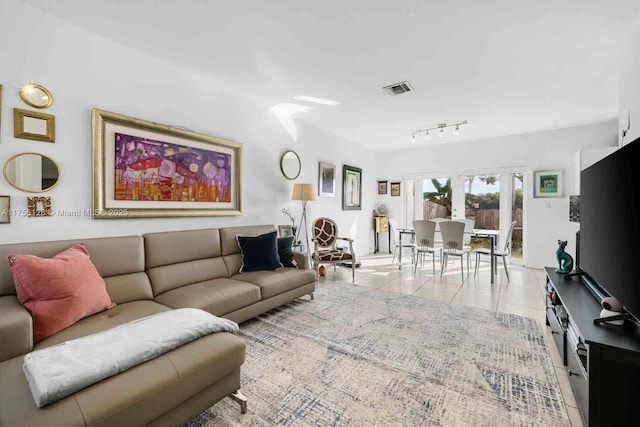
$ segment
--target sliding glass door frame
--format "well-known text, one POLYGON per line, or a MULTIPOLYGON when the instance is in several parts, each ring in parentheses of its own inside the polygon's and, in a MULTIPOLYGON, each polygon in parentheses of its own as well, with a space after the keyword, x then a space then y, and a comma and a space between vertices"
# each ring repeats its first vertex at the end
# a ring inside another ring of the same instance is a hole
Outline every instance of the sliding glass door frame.
MULTIPOLYGON (((413 196, 406 193, 403 198, 403 216, 406 226, 411 226, 410 221, 409 209, 413 210, 413 219, 423 219, 423 182, 427 179, 450 177, 452 181, 452 219, 465 219, 465 191, 466 177, 473 175, 500 175, 500 201, 499 226, 501 230, 507 230, 512 221, 512 214, 511 210, 513 193, 511 175, 515 173, 521 173, 526 180, 529 176, 525 166, 514 166, 513 167, 454 171, 442 171, 430 173, 405 175, 402 179, 404 188, 408 188, 407 181, 414 181, 413 190, 413 196), (413 201, 413 206, 409 207, 409 201, 413 201)), ((526 265, 527 253, 526 240, 527 242, 527 201, 530 184, 526 181, 523 186, 523 238, 522 259, 513 259, 512 263, 519 265, 526 265)))

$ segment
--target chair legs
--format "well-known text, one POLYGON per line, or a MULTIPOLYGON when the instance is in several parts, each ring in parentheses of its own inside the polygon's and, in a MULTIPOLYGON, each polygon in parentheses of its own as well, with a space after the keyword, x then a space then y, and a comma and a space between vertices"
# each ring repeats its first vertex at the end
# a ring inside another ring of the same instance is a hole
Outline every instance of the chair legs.
MULTIPOLYGON (((476 252, 476 259, 474 271, 474 276, 476 276, 478 272, 479 266, 480 257, 480 253, 476 252)), ((510 281, 510 278, 506 261, 506 257, 504 256, 500 256, 502 259, 505 272, 508 282, 510 281)), ((491 262, 495 262, 495 260, 491 260, 491 262)), ((496 269, 497 267, 497 262, 496 264, 496 269)), ((494 257, 497 258, 497 256, 494 257)))
MULTIPOLYGON (((446 270, 446 266, 448 262, 448 255, 445 251, 441 252, 441 263, 442 261, 440 276, 442 277, 445 270, 446 270)), ((461 271, 462 279, 464 282, 464 253, 460 255, 461 265, 461 271)), ((470 274, 470 254, 471 253, 467 252, 467 272, 469 276, 470 274)), ((435 253, 434 255, 434 266, 435 264, 435 253)))
POLYGON ((507 267, 506 261, 506 257, 502 257, 503 261, 503 263, 508 282, 510 282, 510 279, 507 267))

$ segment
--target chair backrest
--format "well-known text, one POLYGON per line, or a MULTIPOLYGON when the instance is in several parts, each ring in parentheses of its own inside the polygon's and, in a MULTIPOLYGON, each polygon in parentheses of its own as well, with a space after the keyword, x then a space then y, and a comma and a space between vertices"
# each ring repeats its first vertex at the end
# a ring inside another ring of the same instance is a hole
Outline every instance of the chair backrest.
POLYGON ((464 219, 456 220, 465 224, 464 231, 463 241, 464 245, 469 245, 471 241, 471 236, 473 232, 475 225, 475 218, 468 218, 464 219))
POLYGON ((463 250, 463 240, 465 225, 463 222, 453 221, 442 221, 440 225, 443 241, 443 247, 446 251, 448 249, 463 250))
POLYGON ((335 248, 335 245, 338 234, 337 224, 331 219, 323 217, 314 220, 312 224, 312 237, 319 247, 328 247, 335 248))
POLYGON ((393 235, 395 244, 399 244, 399 234, 398 223, 396 219, 389 218, 388 220, 391 232, 393 235))
POLYGON ((432 221, 426 220, 415 220, 413 224, 415 232, 415 241, 416 245, 420 248, 433 248, 435 244, 435 233, 436 223, 432 221))
POLYGON ((429 221, 435 222, 436 226, 435 241, 440 243, 443 241, 439 223, 446 221, 450 221, 450 219, 448 218, 434 218, 429 221))
POLYGON ((505 253, 510 253, 511 247, 511 242, 514 229, 517 223, 518 222, 514 221, 511 224, 505 240, 504 243, 503 249, 505 253))

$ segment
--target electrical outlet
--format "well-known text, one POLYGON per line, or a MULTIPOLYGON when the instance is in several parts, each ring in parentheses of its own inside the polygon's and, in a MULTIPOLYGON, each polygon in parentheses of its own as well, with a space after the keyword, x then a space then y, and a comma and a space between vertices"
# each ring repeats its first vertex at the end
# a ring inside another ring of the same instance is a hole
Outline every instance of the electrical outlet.
POLYGON ((550 201, 546 201, 545 204, 545 208, 549 209, 550 207, 551 209, 551 203, 550 201))

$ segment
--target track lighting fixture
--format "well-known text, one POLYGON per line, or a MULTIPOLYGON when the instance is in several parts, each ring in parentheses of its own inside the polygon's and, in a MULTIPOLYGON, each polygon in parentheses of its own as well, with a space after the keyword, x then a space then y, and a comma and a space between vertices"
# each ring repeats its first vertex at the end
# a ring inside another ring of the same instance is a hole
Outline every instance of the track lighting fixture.
POLYGON ((466 124, 467 124, 467 120, 460 121, 451 123, 441 123, 437 125, 419 129, 412 133, 412 142, 415 143, 416 139, 416 134, 423 132, 425 133, 425 140, 429 140, 429 131, 434 130, 441 130, 438 134, 440 138, 444 136, 444 129, 450 127, 454 127, 452 134, 455 135, 460 135, 460 126, 466 124))

